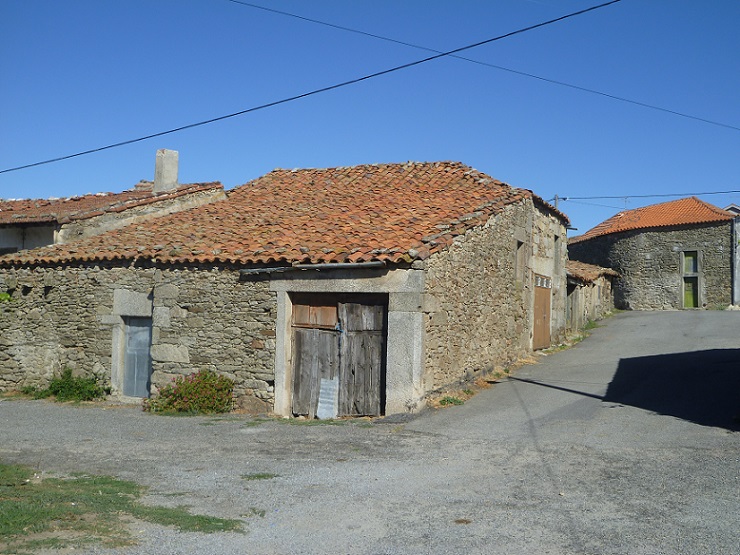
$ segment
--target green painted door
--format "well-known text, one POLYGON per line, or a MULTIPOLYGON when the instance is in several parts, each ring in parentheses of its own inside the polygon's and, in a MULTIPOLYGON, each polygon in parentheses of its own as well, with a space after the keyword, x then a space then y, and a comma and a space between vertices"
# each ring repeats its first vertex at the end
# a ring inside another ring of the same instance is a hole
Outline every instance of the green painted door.
POLYGON ((698 308, 699 304, 698 277, 684 277, 683 306, 685 308, 698 308))

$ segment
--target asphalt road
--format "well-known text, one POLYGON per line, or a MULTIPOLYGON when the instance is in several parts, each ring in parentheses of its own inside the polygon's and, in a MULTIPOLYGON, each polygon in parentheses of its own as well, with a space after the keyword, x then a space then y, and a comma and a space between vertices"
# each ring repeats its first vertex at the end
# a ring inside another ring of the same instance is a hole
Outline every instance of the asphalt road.
POLYGON ((181 418, 151 416, 133 408, 61 406, 47 401, 0 401, 0 460, 30 464, 48 473, 85 472, 111 474, 152 486, 147 501, 167 505, 191 505, 192 511, 245 520, 246 534, 200 535, 135 522, 140 546, 121 550, 90 549, 74 553, 137 554, 412 554, 435 553, 498 554, 740 555, 740 311, 624 312, 604 322, 589 338, 572 348, 543 357, 460 406, 425 413, 409 421, 354 421, 337 425, 300 425, 240 416, 181 418), (274 479, 244 479, 254 473, 275 474, 274 479))

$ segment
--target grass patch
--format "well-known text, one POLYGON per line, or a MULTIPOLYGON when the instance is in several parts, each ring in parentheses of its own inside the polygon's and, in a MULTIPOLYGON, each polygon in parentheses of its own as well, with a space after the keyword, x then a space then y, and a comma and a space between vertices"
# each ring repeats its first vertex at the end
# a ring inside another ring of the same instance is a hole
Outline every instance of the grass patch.
POLYGON ((463 405, 465 402, 457 397, 449 396, 443 396, 439 401, 440 406, 452 406, 463 405))
POLYGON ((250 507, 247 513, 240 515, 244 518, 250 518, 256 516, 261 517, 259 518, 264 518, 266 514, 266 510, 253 507, 250 507))
POLYGON ((268 473, 250 473, 241 475, 241 478, 248 481, 263 480, 272 479, 278 477, 278 474, 268 473))
POLYGON ((173 526, 181 530, 207 533, 243 530, 241 521, 191 514, 184 506, 173 508, 143 505, 138 501, 148 489, 133 482, 106 476, 80 476, 69 478, 43 478, 26 467, 0 463, 0 553, 25 553, 44 548, 64 548, 93 544, 109 547, 131 545, 135 543, 127 528, 127 519, 133 518, 164 526, 173 526))

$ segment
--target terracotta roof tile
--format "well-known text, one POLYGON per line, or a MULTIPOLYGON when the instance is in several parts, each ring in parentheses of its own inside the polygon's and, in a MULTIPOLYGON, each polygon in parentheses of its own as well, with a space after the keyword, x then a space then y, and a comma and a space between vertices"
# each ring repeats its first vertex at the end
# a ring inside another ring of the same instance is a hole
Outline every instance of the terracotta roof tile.
POLYGON ((602 276, 610 276, 615 277, 619 275, 618 272, 611 269, 572 260, 568 260, 566 263, 566 271, 567 275, 585 282, 591 282, 602 276))
POLYGON ((203 183, 182 185, 175 189, 153 194, 151 182, 142 182, 135 188, 118 193, 101 193, 58 199, 42 199, 0 200, 0 225, 34 224, 45 223, 63 223, 90 218, 107 213, 120 212, 134 207, 162 201, 201 191, 224 187, 219 183, 203 183))
POLYGON ((398 262, 425 258, 449 246, 456 236, 484 223, 505 206, 528 198, 544 206, 567 222, 567 218, 528 190, 514 188, 460 163, 438 162, 433 163, 378 164, 326 169, 277 170, 228 192, 227 199, 129 226, 71 244, 37 249, 3 257, 0 261, 2 265, 56 262, 148 259, 169 263, 199 263, 280 264, 383 261, 398 262))
POLYGON ((690 197, 621 212, 599 224, 582 235, 571 238, 568 243, 576 243, 609 234, 631 230, 717 222, 732 220, 735 215, 703 201, 695 197, 690 197))

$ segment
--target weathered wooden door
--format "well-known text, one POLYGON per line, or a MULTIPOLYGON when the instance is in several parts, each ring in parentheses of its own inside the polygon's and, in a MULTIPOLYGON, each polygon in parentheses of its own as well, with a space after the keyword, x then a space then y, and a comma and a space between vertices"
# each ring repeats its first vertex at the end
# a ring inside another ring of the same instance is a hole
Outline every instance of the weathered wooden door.
POLYGON ((151 345, 152 323, 151 318, 137 317, 130 317, 125 319, 125 334, 123 395, 144 398, 150 396, 151 374, 152 368, 150 350, 151 345))
POLYGON ((293 347, 292 410, 293 414, 315 418, 321 389, 321 380, 338 378, 338 391, 337 416, 368 415, 381 415, 384 407, 384 383, 386 311, 386 305, 354 302, 342 295, 342 299, 310 296, 293 303, 293 347))
POLYGON ((533 341, 533 349, 543 349, 549 347, 551 342, 550 331, 551 297, 551 278, 541 275, 535 274, 534 318, 533 341))
POLYGON ((376 416, 381 414, 382 371, 385 348, 385 307, 381 305, 369 305, 354 303, 340 303, 338 307, 341 330, 340 349, 339 415, 355 415, 376 416))
POLYGON ((314 418, 318 404, 321 379, 332 379, 337 376, 339 359, 339 332, 334 330, 303 328, 294 328, 293 333, 294 357, 293 413, 314 418))

